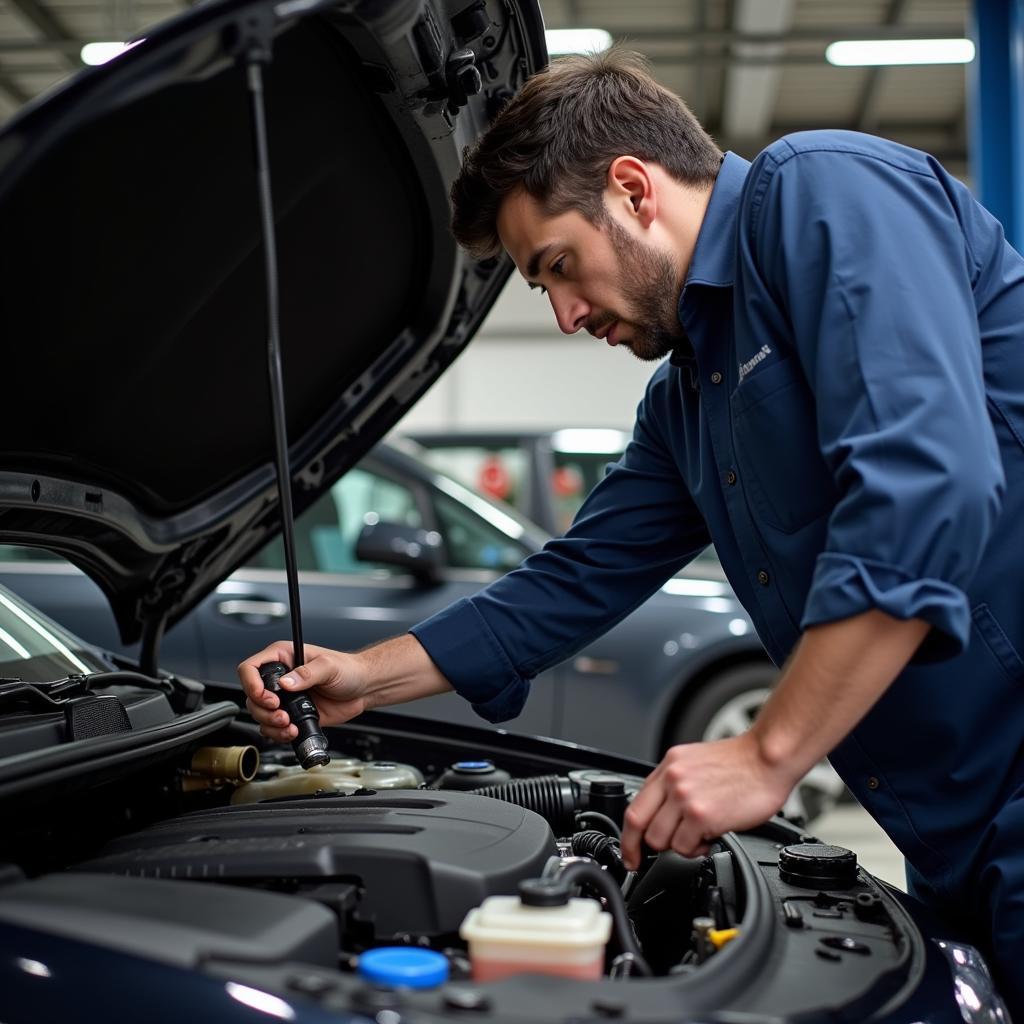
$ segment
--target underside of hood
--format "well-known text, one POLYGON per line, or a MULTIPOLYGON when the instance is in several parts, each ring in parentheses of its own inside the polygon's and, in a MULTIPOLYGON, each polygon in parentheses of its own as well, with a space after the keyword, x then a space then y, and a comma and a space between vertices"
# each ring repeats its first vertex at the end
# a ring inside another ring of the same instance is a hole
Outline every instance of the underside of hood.
POLYGON ((5 428, 0 439, 0 541, 49 547, 81 566, 107 592, 126 643, 173 623, 277 531, 279 522, 272 463, 273 439, 266 361, 266 286, 244 53, 255 44, 273 48, 264 79, 280 276, 281 338, 296 512, 301 512, 399 419, 466 345, 511 270, 507 260, 478 265, 461 255, 447 231, 448 193, 464 146, 476 138, 511 93, 545 61, 541 18, 534 2, 423 0, 259 3, 234 1, 205 4, 166 24, 111 64, 85 72, 14 119, 0 136, 0 332, 4 338, 5 428))

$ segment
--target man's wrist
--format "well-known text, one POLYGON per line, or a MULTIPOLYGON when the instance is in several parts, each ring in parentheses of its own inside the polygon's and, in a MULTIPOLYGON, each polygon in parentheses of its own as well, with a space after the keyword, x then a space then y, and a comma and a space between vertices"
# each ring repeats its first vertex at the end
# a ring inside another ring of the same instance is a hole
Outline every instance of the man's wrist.
POLYGON ((767 729, 755 722, 745 735, 749 742, 752 755, 759 769, 765 774, 775 779, 789 791, 799 781, 816 759, 811 760, 811 765, 804 766, 799 749, 790 737, 776 729, 767 729))
POLYGON ((414 634, 406 633, 364 649, 351 657, 359 663, 355 670, 362 682, 362 692, 367 708, 391 705, 451 691, 451 685, 438 670, 414 634))

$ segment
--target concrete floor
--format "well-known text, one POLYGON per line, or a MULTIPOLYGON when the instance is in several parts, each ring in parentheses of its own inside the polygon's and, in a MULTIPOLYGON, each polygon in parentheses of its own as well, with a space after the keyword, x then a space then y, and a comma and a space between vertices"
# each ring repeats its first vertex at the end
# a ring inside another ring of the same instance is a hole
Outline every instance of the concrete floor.
POLYGON ((857 854, 860 865, 873 874, 902 890, 906 890, 903 856, 884 832, 858 804, 843 803, 814 822, 809 831, 823 841, 853 850, 857 854))

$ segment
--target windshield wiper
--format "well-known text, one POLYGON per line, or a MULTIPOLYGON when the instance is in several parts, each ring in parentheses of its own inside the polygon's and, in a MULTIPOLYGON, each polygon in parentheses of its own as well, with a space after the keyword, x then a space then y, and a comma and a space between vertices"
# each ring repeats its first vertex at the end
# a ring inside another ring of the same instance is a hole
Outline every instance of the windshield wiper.
POLYGON ((93 690, 115 685, 127 685, 163 693, 177 711, 193 710, 202 695, 202 685, 175 677, 159 678, 128 670, 117 670, 87 674, 71 674, 54 680, 30 682, 11 677, 0 678, 0 705, 21 704, 30 709, 49 711, 61 710, 69 701, 80 697, 93 695, 93 690))

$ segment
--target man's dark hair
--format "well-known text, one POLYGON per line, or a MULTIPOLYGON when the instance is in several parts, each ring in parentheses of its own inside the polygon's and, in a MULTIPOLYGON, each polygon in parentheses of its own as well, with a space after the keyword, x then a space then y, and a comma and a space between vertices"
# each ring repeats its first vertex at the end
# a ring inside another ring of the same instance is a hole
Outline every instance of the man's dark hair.
POLYGON ((531 78, 501 112, 486 133, 465 152, 463 166, 452 188, 452 230, 457 242, 479 258, 495 255, 501 248, 496 225, 499 208, 504 199, 521 187, 542 203, 551 215, 577 209, 593 223, 600 223, 605 215, 603 199, 608 167, 616 157, 628 154, 660 165, 679 182, 696 187, 713 185, 723 154, 680 98, 655 82, 642 56, 616 47, 600 54, 560 58, 531 78))

